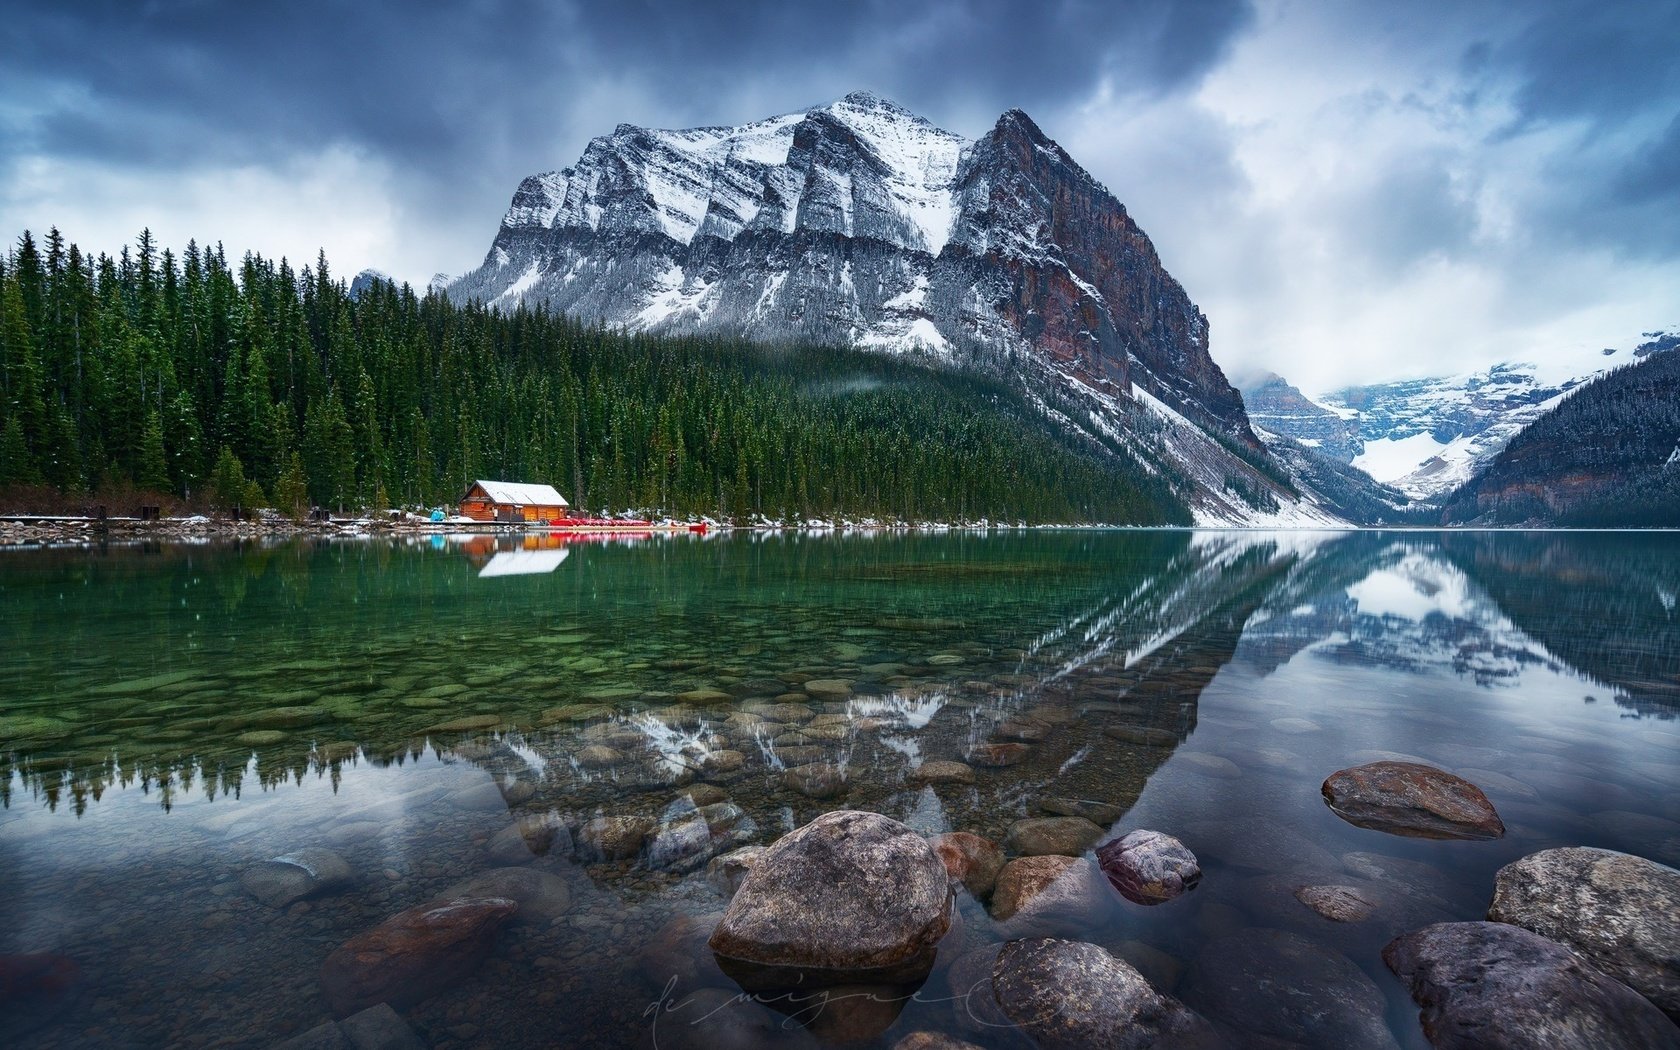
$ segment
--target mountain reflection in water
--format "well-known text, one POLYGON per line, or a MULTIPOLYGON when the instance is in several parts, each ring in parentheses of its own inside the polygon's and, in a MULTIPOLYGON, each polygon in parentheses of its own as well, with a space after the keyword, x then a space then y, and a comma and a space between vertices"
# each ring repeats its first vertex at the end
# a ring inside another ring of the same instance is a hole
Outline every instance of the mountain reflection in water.
MULTIPOLYGON (((43 1046, 269 1045, 326 1017, 316 981, 322 957, 351 936, 477 872, 517 863, 564 879, 571 904, 553 923, 509 927, 481 975, 407 1013, 430 1043, 549 1046, 558 1002, 594 1046, 647 1045, 641 1013, 663 987, 664 967, 725 904, 704 869, 730 848, 765 843, 832 808, 877 809, 927 833, 964 829, 1003 843, 1017 819, 1067 811, 1098 814, 1111 835, 1146 826, 1178 834, 1203 862, 1202 887, 1158 910, 1104 900, 1050 930, 1102 943, 1207 1013, 1186 973, 1207 946, 1256 926, 1298 931, 1351 960, 1381 989, 1397 1041, 1421 1046, 1414 1009, 1375 955, 1407 922, 1480 916, 1496 867, 1544 845, 1593 844, 1680 861, 1680 734, 1679 564, 1668 536, 1537 533, 1293 533, 1144 531, 674 537, 576 543, 548 535, 3 553, 5 676, 0 699, 0 855, 13 890, 0 910, 0 956, 39 953, 75 963, 67 988, 25 1008, 0 998, 0 1013, 43 1046), (1395 754, 1461 771, 1486 789, 1512 830, 1497 843, 1419 843, 1346 826, 1323 808, 1317 785, 1336 768, 1395 754), (358 875, 347 888, 275 910, 250 898, 238 880, 255 863, 314 846, 335 851, 358 875), (1366 924, 1327 924, 1290 895, 1303 882, 1406 881, 1429 885, 1366 924), (919 768, 966 761, 968 773, 928 782, 919 768)), ((1009 933, 969 897, 940 962, 1009 933)), ((881 1045, 917 1028, 952 1029, 948 1003, 906 1004, 881 1045)), ((674 975, 696 987, 729 985, 697 963, 674 975)))

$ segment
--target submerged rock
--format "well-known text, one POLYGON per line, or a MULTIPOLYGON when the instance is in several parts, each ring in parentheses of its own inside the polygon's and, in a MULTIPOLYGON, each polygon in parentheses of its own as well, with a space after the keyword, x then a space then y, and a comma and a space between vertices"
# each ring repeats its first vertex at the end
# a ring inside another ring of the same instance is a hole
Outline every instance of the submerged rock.
POLYGON ((277 908, 284 907, 294 901, 343 889, 353 881, 354 873, 348 863, 328 849, 312 847, 274 858, 247 869, 241 877, 242 886, 262 903, 277 908))
POLYGON ((1424 1032, 1434 1046, 1449 1050, 1594 1050, 1611 1047, 1639 1050, 1680 1047, 1680 1029, 1646 998, 1598 969, 1569 947, 1519 927, 1493 922, 1457 922, 1432 925, 1394 939, 1383 951, 1384 962, 1409 988, 1419 1007, 1424 1032))
POLYGON ((706 873, 707 881, 727 897, 734 896, 747 875, 762 857, 766 850, 764 846, 744 846, 722 854, 714 858, 707 864, 706 873))
POLYGON ((788 768, 784 773, 783 782, 786 787, 813 799, 828 799, 838 797, 846 793, 849 788, 849 774, 845 768, 833 763, 817 762, 788 768))
POLYGON ((979 1046, 968 1041, 943 1033, 928 1031, 919 1031, 908 1034, 893 1044, 893 1050, 983 1050, 979 1046))
POLYGON ((1331 810, 1346 821, 1360 827, 1404 836, 1443 839, 1488 839, 1502 837, 1506 828, 1482 791, 1466 780, 1432 766, 1406 762, 1381 761, 1338 771, 1324 781, 1321 792, 1331 810))
POLYGON ((1191 1006, 1242 1031, 1303 1046, 1333 1050, 1356 1047, 1366 1050, 1394 1050, 1397 1046, 1385 1022, 1386 998, 1374 982, 1347 957, 1295 933, 1250 927, 1207 943, 1194 959, 1181 994, 1191 1006))
POLYGON ((349 1016, 339 1023, 339 1027, 355 1050, 424 1050, 425 1045, 408 1024, 388 1003, 381 1003, 349 1016))
POLYGON ((1019 743, 982 743, 972 746, 967 755, 968 762, 973 765, 996 768, 1012 766, 1022 761, 1030 751, 1030 745, 1019 743))
POLYGON ((1106 827, 1119 821, 1125 815, 1125 809, 1120 806, 1099 801, 1058 798, 1049 798, 1038 801, 1038 809, 1048 814, 1058 816, 1080 817, 1106 827))
POLYGON ((1575 948, 1601 969, 1645 996, 1671 1017, 1680 1020, 1680 871, 1639 857, 1603 849, 1568 847, 1539 851, 1504 867, 1496 874, 1495 893, 1487 918, 1522 927, 1575 948))
POLYGON ((1007 849, 1018 854, 1028 856, 1057 855, 1080 856, 1103 835, 1103 828, 1082 817, 1059 817, 1029 818, 1015 821, 1009 829, 1005 843, 1007 849))
POLYGON ((515 912, 519 905, 508 897, 439 899, 396 914, 373 929, 357 935, 326 957, 320 977, 323 994, 337 1016, 342 1017, 385 1001, 397 1007, 408 1007, 468 977, 488 952, 499 929, 515 912))
POLYGON ((1126 899, 1138 904, 1155 905, 1174 899, 1198 885, 1201 873, 1197 857, 1175 837, 1156 831, 1139 829, 1102 846, 1097 852, 1099 866, 1111 885, 1126 899))
POLYGON ((909 773, 909 778, 912 782, 920 784, 972 784, 975 780, 975 771, 968 765, 960 761, 925 761, 909 773))
POLYGON ((1124 724, 1105 727, 1103 731, 1104 735, 1124 743, 1153 748, 1173 748, 1180 740, 1176 734, 1166 730, 1156 728, 1124 724))
POLYGON ((561 856, 570 855, 574 846, 570 827, 558 813, 522 813, 512 825, 492 835, 485 847, 492 861, 500 865, 513 865, 526 863, 551 853, 561 856))
POLYGON ((1343 885, 1309 885, 1295 888, 1294 895, 1301 903, 1327 920, 1338 922, 1359 922, 1368 918, 1382 903, 1372 894, 1359 888, 1343 885))
POLYGON ((1003 852, 995 843, 978 835, 967 832, 951 832, 930 837, 929 842, 943 863, 950 877, 964 886, 976 899, 984 900, 992 894, 998 875, 1005 863, 1003 852))
POLYGON ((648 864, 652 868, 682 873, 696 870, 720 853, 747 842, 756 826, 737 805, 729 802, 721 802, 694 809, 684 809, 666 820, 648 842, 648 864))
POLYGON ((440 898, 508 898, 519 906, 514 920, 527 923, 547 922, 566 914, 570 905, 570 891, 565 881, 558 876, 525 867, 504 867, 490 870, 451 885, 440 898))
POLYGON ((1158 993, 1136 970, 1095 944, 1051 939, 1010 941, 997 955, 992 974, 992 992, 1003 1015, 1040 1048, 1076 1048, 1099 1047, 1142 1050, 1160 1044, 1181 1048, 1222 1045, 1210 1026, 1176 1000, 1158 993))
POLYGON ((1094 868, 1087 859, 1058 855, 1011 859, 999 872, 992 896, 991 909, 993 918, 1001 922, 1018 918, 1028 921, 1044 918, 1054 913, 1070 917, 1087 915, 1099 901, 1095 891, 1094 868))
POLYGON ((634 815, 597 816, 584 824, 578 835, 579 852, 588 859, 613 861, 631 859, 638 855, 655 828, 655 823, 651 818, 634 815))
POLYGON ((879 982, 914 983, 924 978, 931 967, 935 947, 949 928, 951 892, 945 866, 925 840, 905 825, 878 814, 843 810, 825 814, 775 842, 751 869, 709 942, 720 963, 747 988, 772 988, 879 982))

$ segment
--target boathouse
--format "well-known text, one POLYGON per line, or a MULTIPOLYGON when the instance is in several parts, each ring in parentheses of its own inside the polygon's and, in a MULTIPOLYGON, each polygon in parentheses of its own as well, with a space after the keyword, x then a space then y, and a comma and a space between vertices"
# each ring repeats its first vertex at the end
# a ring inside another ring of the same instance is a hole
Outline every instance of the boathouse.
POLYGON ((568 504, 554 487, 547 485, 514 483, 476 479, 459 500, 459 514, 480 521, 542 521, 563 518, 568 504))

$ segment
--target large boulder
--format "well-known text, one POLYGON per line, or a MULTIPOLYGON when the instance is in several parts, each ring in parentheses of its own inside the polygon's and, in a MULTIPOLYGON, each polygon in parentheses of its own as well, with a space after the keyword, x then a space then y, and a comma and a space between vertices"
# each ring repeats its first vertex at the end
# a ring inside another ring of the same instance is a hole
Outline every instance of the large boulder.
POLYGON ((721 965, 746 988, 765 989, 820 985, 920 982, 930 970, 936 946, 949 928, 952 894, 945 866, 926 840, 904 824, 875 813, 843 810, 825 814, 775 842, 749 871, 709 942, 721 965))
POLYGON ((1386 1001, 1377 985, 1347 957, 1298 934, 1252 927, 1208 942, 1196 957, 1180 993, 1192 1007, 1243 1032, 1306 1047, 1334 1050, 1357 1047, 1367 1050, 1395 1050, 1397 1045, 1384 1020, 1386 1001))
POLYGON ((992 992, 1002 1013, 1041 1050, 1081 1050, 1092 1047, 1132 1050, 1167 1044, 1179 1050, 1222 1045, 1209 1024, 1170 997, 1158 994, 1136 970, 1095 944, 1051 939, 1010 941, 997 955, 992 974, 992 992))
POLYGON ((1139 829, 1102 846, 1097 852, 1099 866, 1111 885, 1130 902, 1147 905, 1160 904, 1177 897, 1198 885, 1201 871, 1195 855, 1174 837, 1160 832, 1139 829))
POLYGON ((1466 780, 1432 766, 1402 761, 1379 761, 1334 772, 1322 785, 1322 795, 1333 812, 1356 826, 1403 836, 1439 839, 1490 839, 1502 837, 1506 828, 1483 792, 1466 780))
POLYGON ((1487 916, 1490 920, 1519 926, 1566 944, 1583 954, 1602 970, 1645 996, 1671 1017, 1680 1020, 1680 871, 1639 857, 1603 849, 1570 847, 1539 851, 1504 867, 1496 875, 1494 897, 1487 916))
POLYGON ((322 992, 336 1015, 342 1017, 382 1002, 405 1008, 462 980, 474 971, 492 946, 497 931, 518 909, 516 901, 502 897, 439 899, 399 913, 373 929, 357 935, 326 957, 321 973, 322 992))
POLYGON ((1434 924, 1395 939, 1383 951, 1384 962, 1411 990, 1426 1035, 1434 1046, 1446 1050, 1584 1050, 1612 1047, 1637 1050, 1680 1048, 1680 1029, 1646 998, 1600 970, 1566 946, 1522 928, 1495 922, 1459 922, 1434 924))

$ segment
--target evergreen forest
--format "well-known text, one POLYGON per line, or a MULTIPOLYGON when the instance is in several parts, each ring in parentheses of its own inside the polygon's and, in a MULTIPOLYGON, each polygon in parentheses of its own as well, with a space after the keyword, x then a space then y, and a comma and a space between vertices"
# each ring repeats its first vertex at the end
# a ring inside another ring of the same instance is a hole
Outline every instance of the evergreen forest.
POLYGON ((536 307, 502 311, 376 281, 353 297, 322 256, 303 268, 249 253, 231 264, 223 248, 188 243, 178 256, 145 232, 115 255, 84 253, 53 228, 40 243, 26 232, 0 264, 0 511, 65 511, 108 502, 114 515, 149 499, 176 510, 269 507, 295 517, 318 505, 343 513, 390 507, 450 507, 474 477, 551 483, 581 511, 783 521, 838 517, 892 520, 1186 524, 1190 513, 1165 482, 1122 452, 1057 426, 1022 389, 972 372, 928 369, 911 360, 823 347, 767 347, 721 338, 661 338, 593 328, 536 307))

